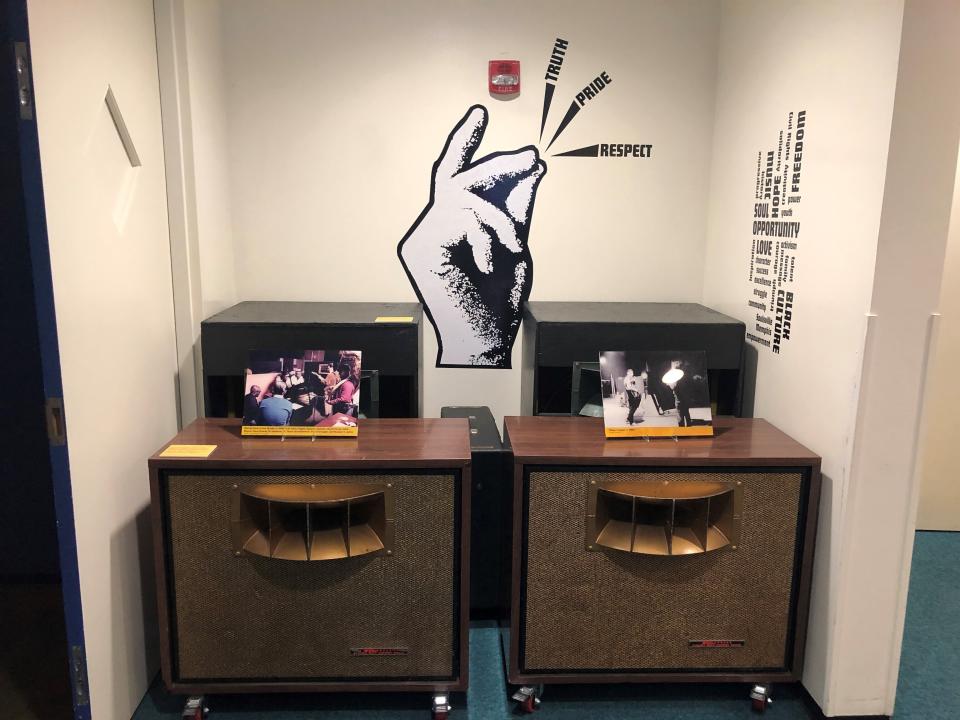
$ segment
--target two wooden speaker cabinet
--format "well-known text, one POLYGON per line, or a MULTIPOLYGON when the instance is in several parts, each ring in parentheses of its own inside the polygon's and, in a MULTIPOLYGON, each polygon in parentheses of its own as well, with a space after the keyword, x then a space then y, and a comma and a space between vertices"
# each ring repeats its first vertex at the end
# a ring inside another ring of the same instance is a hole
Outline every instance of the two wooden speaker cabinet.
POLYGON ((599 418, 506 417, 505 435, 514 457, 514 535, 511 620, 505 634, 510 682, 524 686, 516 700, 534 703, 536 685, 546 683, 719 681, 758 683, 762 695, 768 682, 799 680, 802 668, 820 487, 819 458, 763 420, 719 418, 714 438, 605 440, 599 418))
POLYGON ((470 451, 468 423, 463 419, 404 419, 363 421, 358 438, 292 439, 241 438, 239 420, 209 419, 196 421, 173 440, 171 445, 217 446, 208 457, 171 457, 162 451, 149 458, 163 676, 171 691, 186 693, 353 690, 402 690, 440 692, 467 688, 470 451))

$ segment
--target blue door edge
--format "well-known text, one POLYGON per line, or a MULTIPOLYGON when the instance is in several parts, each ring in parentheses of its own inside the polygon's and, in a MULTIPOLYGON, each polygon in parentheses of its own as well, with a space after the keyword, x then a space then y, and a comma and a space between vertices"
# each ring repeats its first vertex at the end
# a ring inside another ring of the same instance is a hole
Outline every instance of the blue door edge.
MULTIPOLYGON (((27 222, 37 325, 40 343, 42 380, 45 400, 62 399, 63 394, 50 255, 46 223, 36 112, 34 107, 33 119, 19 121, 18 133, 22 186, 27 222)), ((89 689, 86 674, 86 657, 80 582, 68 448, 65 438, 62 444, 49 444, 62 590, 74 713, 76 720, 91 720, 89 689)), ((25 43, 29 58, 30 48, 26 0, 12 0, 7 4, 13 40, 25 43)), ((60 417, 61 428, 66 439, 65 408, 60 417)), ((30 98, 35 98, 30 72, 30 98)))

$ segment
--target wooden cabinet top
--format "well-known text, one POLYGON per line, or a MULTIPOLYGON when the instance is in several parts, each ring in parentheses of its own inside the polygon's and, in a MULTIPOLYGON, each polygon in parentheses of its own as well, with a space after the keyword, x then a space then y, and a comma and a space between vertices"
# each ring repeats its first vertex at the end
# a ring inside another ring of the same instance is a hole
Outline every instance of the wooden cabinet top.
POLYGON ((241 437, 241 420, 235 418, 207 418, 195 420, 149 458, 150 467, 253 468, 289 468, 294 469, 336 467, 378 468, 383 467, 460 467, 468 465, 471 457, 469 425, 465 418, 434 419, 417 418, 360 420, 358 438, 320 437, 313 441, 309 438, 241 437), (206 458, 160 457, 160 453, 170 444, 197 445, 217 445, 216 449, 206 458))
POLYGON ((602 418, 534 416, 530 417, 507 417, 504 421, 505 436, 518 463, 644 465, 801 465, 819 467, 819 457, 765 420, 724 417, 715 418, 713 437, 697 438, 652 438, 648 441, 642 438, 605 438, 602 418))

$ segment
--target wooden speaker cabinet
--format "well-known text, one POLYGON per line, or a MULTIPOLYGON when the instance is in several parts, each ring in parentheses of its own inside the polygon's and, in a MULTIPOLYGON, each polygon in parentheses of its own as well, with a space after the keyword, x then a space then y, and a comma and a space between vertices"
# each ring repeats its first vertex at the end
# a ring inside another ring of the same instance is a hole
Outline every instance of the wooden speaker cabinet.
POLYGON ((511 620, 506 636, 509 681, 521 685, 551 683, 718 681, 762 683, 799 680, 802 668, 820 487, 820 458, 763 420, 718 418, 713 438, 663 439, 605 439, 600 418, 506 417, 505 438, 514 455, 514 534, 511 620))
POLYGON ((163 677, 171 691, 186 693, 355 690, 457 691, 466 689, 468 666, 470 443, 466 419, 402 419, 362 421, 358 438, 289 439, 240 437, 240 420, 201 418, 183 431, 169 444, 217 446, 208 457, 169 457, 161 451, 149 458, 163 677))

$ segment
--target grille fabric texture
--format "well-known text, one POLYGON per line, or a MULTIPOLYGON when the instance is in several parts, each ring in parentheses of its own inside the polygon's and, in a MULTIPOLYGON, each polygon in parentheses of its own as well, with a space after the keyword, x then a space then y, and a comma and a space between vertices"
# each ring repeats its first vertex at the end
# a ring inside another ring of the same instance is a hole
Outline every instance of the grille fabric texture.
POLYGON ((653 472, 535 471, 530 473, 524 622, 521 666, 526 672, 543 671, 779 669, 785 667, 802 481, 801 472, 653 472), (737 551, 727 548, 707 553, 682 556, 647 556, 603 548, 588 552, 585 540, 589 480, 598 482, 647 481, 742 483, 743 500, 741 537, 737 551), (743 648, 690 648, 690 640, 743 640, 743 648))
POLYGON ((456 478, 449 474, 348 474, 330 474, 166 474, 165 484, 168 503, 168 552, 175 619, 175 675, 181 680, 316 680, 452 678, 457 640, 455 629, 456 553, 456 478), (337 560, 308 562, 271 559, 249 554, 235 556, 231 545, 231 495, 235 484, 241 488, 260 483, 379 483, 393 483, 395 503, 395 542, 392 556, 369 555, 337 560), (407 655, 354 656, 353 648, 406 648, 407 655))

